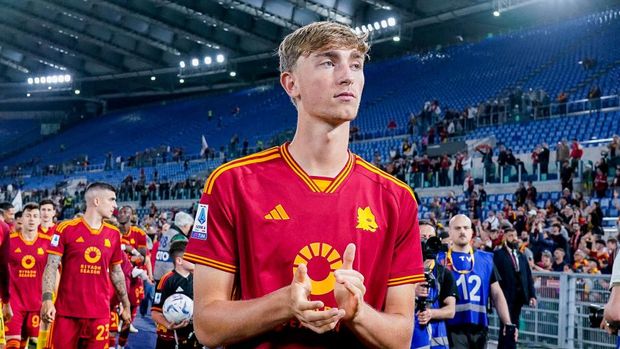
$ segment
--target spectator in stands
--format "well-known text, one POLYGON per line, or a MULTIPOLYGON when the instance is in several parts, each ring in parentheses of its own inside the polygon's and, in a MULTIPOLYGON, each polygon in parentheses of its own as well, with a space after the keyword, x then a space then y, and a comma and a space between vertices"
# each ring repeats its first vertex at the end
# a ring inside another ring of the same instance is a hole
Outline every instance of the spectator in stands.
POLYGON ((600 89, 597 85, 594 85, 589 91, 587 97, 589 102, 590 108, 590 115, 595 110, 600 117, 601 102, 600 99, 602 93, 600 89))
POLYGON ((494 210, 490 210, 487 215, 487 219, 483 222, 487 222, 489 225, 490 229, 494 229, 495 230, 499 229, 500 223, 499 219, 496 217, 495 212, 494 210))
POLYGON ((467 110, 466 129, 466 131, 470 131, 474 129, 475 125, 475 121, 478 115, 478 110, 479 109, 474 106, 470 106, 467 110))
POLYGON ((620 136, 617 135, 613 135, 612 140, 608 145, 609 152, 610 164, 611 166, 615 166, 620 165, 620 136))
POLYGON ((463 188, 464 194, 466 198, 470 198, 471 196, 474 192, 474 188, 475 186, 473 177, 471 173, 472 172, 467 172, 467 175, 465 179, 463 184, 463 188))
POLYGON ((551 266, 552 271, 559 272, 563 272, 567 264, 565 260, 565 256, 566 254, 564 249, 560 247, 557 247, 553 254, 553 258, 554 256, 552 267, 551 266))
POLYGON ((552 255, 550 251, 545 249, 542 253, 540 261, 534 265, 534 270, 539 271, 553 271, 552 266, 552 255))
POLYGON ((395 120, 391 118, 387 125, 388 134, 393 135, 397 127, 397 124, 395 120))
POLYGON ((596 197, 599 198, 604 198, 606 195, 606 191, 608 187, 607 176, 602 170, 601 168, 598 168, 596 172, 596 176, 594 180, 594 188, 596 193, 596 197))
POLYGON ((499 169, 503 169, 503 175, 506 176, 510 176, 510 170, 508 164, 508 152, 504 145, 499 144, 499 151, 497 160, 498 166, 499 169))
POLYGON ((612 180, 612 189, 615 191, 620 189, 620 164, 617 164, 615 170, 615 175, 612 180))
MULTIPOLYGON (((618 240, 615 238, 609 238, 607 241, 607 250, 609 254, 608 261, 610 268, 614 263, 619 251, 618 250, 618 240)), ((607 272, 603 273, 607 274, 611 273, 611 269, 607 272)))
POLYGON ((558 112, 561 116, 565 116, 567 114, 567 110, 568 94, 563 91, 557 96, 556 100, 558 104, 558 112))
POLYGON ((463 182, 463 176, 465 172, 464 173, 463 166, 463 160, 465 156, 465 154, 460 152, 457 152, 454 157, 453 178, 454 184, 458 184, 463 182))
POLYGON ((480 199, 481 203, 483 203, 483 204, 487 202, 487 195, 486 190, 485 190, 483 185, 481 183, 478 188, 478 195, 480 199))
POLYGON ((547 143, 542 143, 542 144, 538 153, 538 162, 540 165, 540 173, 546 175, 548 172, 548 168, 550 155, 550 151, 547 143))
POLYGON ((572 168, 570 166, 568 161, 564 161, 563 163, 562 161, 562 166, 560 174, 561 184, 562 189, 568 189, 571 193, 573 189, 573 176, 574 172, 572 168))
POLYGON ((558 162, 561 164, 565 161, 569 160, 570 153, 570 149, 565 138, 557 143, 556 150, 556 162, 558 162))
POLYGON ((527 190, 524 185, 523 182, 520 182, 516 191, 514 195, 515 195, 516 203, 517 206, 521 206, 526 203, 527 194, 527 190))
POLYGON ((530 181, 528 181, 527 191, 526 200, 535 204, 537 201, 537 189, 534 187, 532 182, 530 181))
POLYGON ((577 273, 582 273, 584 272, 584 268, 587 268, 588 261, 586 257, 587 257, 586 253, 582 250, 581 249, 577 249, 574 254, 574 261, 572 265, 572 270, 577 273))
POLYGON ((600 204, 599 202, 595 201, 593 202, 592 202, 590 207, 591 213, 590 211, 591 223, 593 227, 594 228, 602 228, 603 219, 604 215, 601 209, 600 204))
POLYGON ((578 164, 581 159, 582 158, 584 153, 583 148, 577 139, 573 139, 571 144, 570 151, 571 166, 574 172, 578 167, 578 164))
POLYGON ((491 181, 493 180, 495 169, 494 171, 493 156, 493 152, 491 146, 487 144, 481 144, 475 148, 482 156, 482 161, 485 171, 486 181, 491 181))
POLYGON ((452 162, 451 163, 450 159, 447 154, 444 154, 441 158, 440 163, 440 167, 439 184, 442 186, 446 186, 450 184, 449 175, 449 170, 451 166, 452 162))

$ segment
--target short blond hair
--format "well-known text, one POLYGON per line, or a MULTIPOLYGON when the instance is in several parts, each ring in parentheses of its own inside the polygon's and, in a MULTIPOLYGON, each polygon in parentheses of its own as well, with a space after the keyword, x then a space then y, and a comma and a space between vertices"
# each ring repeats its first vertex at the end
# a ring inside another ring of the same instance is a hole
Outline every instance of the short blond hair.
POLYGON ((311 23, 298 29, 286 36, 278 48, 279 64, 280 73, 289 72, 293 70, 297 61, 300 56, 308 56, 312 53, 321 50, 325 50, 334 48, 355 49, 365 56, 369 50, 369 45, 367 41, 368 35, 365 33, 359 35, 346 25, 334 22, 325 21, 311 23))

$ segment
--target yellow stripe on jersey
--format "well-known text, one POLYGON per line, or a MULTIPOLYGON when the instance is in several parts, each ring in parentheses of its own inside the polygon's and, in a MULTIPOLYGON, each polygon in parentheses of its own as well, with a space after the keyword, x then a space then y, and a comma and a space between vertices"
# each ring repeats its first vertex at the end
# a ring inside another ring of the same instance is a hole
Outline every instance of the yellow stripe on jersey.
POLYGON ((236 266, 235 266, 217 261, 204 257, 185 252, 184 259, 189 260, 187 261, 194 262, 200 264, 209 266, 220 270, 225 271, 232 273, 236 273, 236 266))
POLYGON ((298 176, 302 181, 306 183, 310 189, 314 192, 323 192, 295 162, 292 157, 288 152, 286 145, 281 145, 281 153, 283 158, 287 164, 298 176))
POLYGON ((277 147, 275 147, 270 149, 244 157, 220 166, 211 174, 207 180, 203 189, 203 193, 211 194, 214 186, 215 180, 222 174, 228 170, 238 167, 245 166, 250 164, 264 162, 272 160, 280 157, 280 155, 277 147))
POLYGON ((417 274, 419 275, 415 275, 394 279, 389 279, 387 285, 390 286, 396 286, 400 285, 417 283, 425 281, 425 278, 423 274, 417 274))
POLYGON ((43 239, 50 240, 51 240, 51 236, 47 235, 48 234, 38 233, 38 237, 43 239))
POLYGON ((104 222, 103 225, 108 228, 119 232, 121 231, 115 226, 111 224, 104 222))
POLYGON ((319 188, 321 192, 325 192, 326 190, 333 182, 332 180, 323 179, 319 179, 313 178, 312 180, 319 188))
POLYGON ((353 156, 349 155, 349 159, 343 170, 334 180, 331 184, 325 191, 327 193, 331 193, 335 192, 343 181, 347 178, 353 167, 354 162, 353 160, 353 156))
POLYGON ((74 226, 80 223, 82 219, 78 218, 74 218, 76 219, 67 220, 60 223, 58 225, 56 228, 56 232, 61 233, 66 227, 70 226, 74 226))
POLYGON ((389 180, 399 186, 407 190, 411 195, 417 204, 417 201, 413 192, 412 188, 405 183, 401 181, 387 173, 377 168, 371 164, 367 162, 357 155, 357 163, 368 170, 381 176, 389 180))

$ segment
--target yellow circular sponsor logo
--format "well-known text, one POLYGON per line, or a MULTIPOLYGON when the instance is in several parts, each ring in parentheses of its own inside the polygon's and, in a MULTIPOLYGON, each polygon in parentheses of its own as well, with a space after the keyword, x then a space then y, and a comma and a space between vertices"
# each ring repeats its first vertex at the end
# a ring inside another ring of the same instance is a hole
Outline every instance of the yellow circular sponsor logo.
POLYGON ((34 267, 35 263, 35 259, 33 256, 29 255, 26 255, 22 258, 21 263, 22 267, 25 269, 31 269, 34 267))
POLYGON ((293 269, 293 274, 295 274, 297 267, 301 264, 307 264, 308 274, 311 281, 312 295, 322 295, 333 291, 336 280, 334 275, 334 271, 342 267, 342 260, 338 251, 330 245, 325 243, 315 242, 303 247, 295 257, 293 269))
POLYGON ((85 250, 84 257, 87 262, 92 264, 96 263, 100 260, 101 256, 101 252, 97 247, 93 247, 91 246, 85 250))

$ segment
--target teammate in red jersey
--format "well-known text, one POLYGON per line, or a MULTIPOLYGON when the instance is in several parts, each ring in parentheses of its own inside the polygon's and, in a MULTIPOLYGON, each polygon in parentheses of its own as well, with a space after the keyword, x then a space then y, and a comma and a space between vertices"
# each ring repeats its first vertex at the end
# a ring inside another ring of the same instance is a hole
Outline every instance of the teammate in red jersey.
POLYGON ((42 233, 51 236, 53 235, 54 229, 55 224, 54 219, 56 215, 56 210, 55 205, 53 201, 49 199, 44 199, 39 202, 39 204, 41 215, 41 222, 39 228, 39 233, 42 233))
POLYGON ((418 208, 411 188, 348 151, 350 122, 356 118, 364 83, 363 65, 368 48, 365 35, 359 36, 347 26, 331 22, 317 22, 301 28, 286 37, 280 46, 281 84, 296 106, 298 113, 297 131, 292 142, 224 165, 214 171, 205 184, 185 258, 196 264, 194 283, 195 310, 194 327, 202 344, 212 348, 220 345, 264 348, 278 346, 293 348, 314 347, 409 347, 412 337, 415 284, 424 280, 417 214, 418 208))
POLYGON ((4 213, 2 209, 0 209, 0 302, 1 306, 0 317, 0 349, 3 349, 6 344, 4 322, 12 320, 13 314, 12 309, 9 302, 10 298, 10 291, 9 262, 8 257, 10 253, 10 228, 4 221, 4 213))
POLYGON ((11 301, 14 314, 13 320, 5 326, 6 330, 7 348, 20 348, 20 342, 27 342, 29 338, 37 338, 39 330, 42 287, 42 278, 47 259, 47 251, 51 237, 37 232, 40 221, 39 206, 35 203, 26 204, 22 212, 23 228, 21 232, 14 232, 10 234, 11 244, 11 249, 9 257, 12 301, 11 301))
POLYGON ((14 207, 11 203, 7 202, 3 202, 1 203, 0 204, 0 211, 2 211, 2 214, 4 222, 8 225, 11 230, 13 230, 15 223, 15 215, 16 211, 14 207))
POLYGON ((123 306, 122 318, 125 324, 130 324, 130 307, 125 284, 125 277, 121 268, 122 256, 119 229, 102 220, 112 215, 117 206, 115 188, 109 184, 96 182, 89 185, 85 191, 86 211, 82 217, 66 221, 58 224, 50 244, 48 260, 43 279, 43 302, 41 310, 41 319, 46 322, 53 322, 48 341, 53 348, 69 348, 102 349, 107 347, 108 342, 110 315, 110 302, 109 291, 111 281, 123 306), (61 262, 63 267, 55 305, 52 301, 57 270, 61 262))
MULTIPOLYGON (((146 271, 147 262, 150 266, 150 261, 146 258, 147 252, 146 233, 140 228, 132 224, 133 208, 130 206, 122 206, 118 213, 118 218, 121 234, 121 243, 123 248, 134 267, 131 276, 130 287, 128 290, 128 296, 131 306, 131 311, 132 321, 135 319, 139 305, 144 297, 144 284, 142 279, 137 275, 143 274, 142 270, 146 271)), ((122 348, 126 345, 130 330, 138 331, 130 326, 122 330, 119 336, 119 344, 122 348)))

